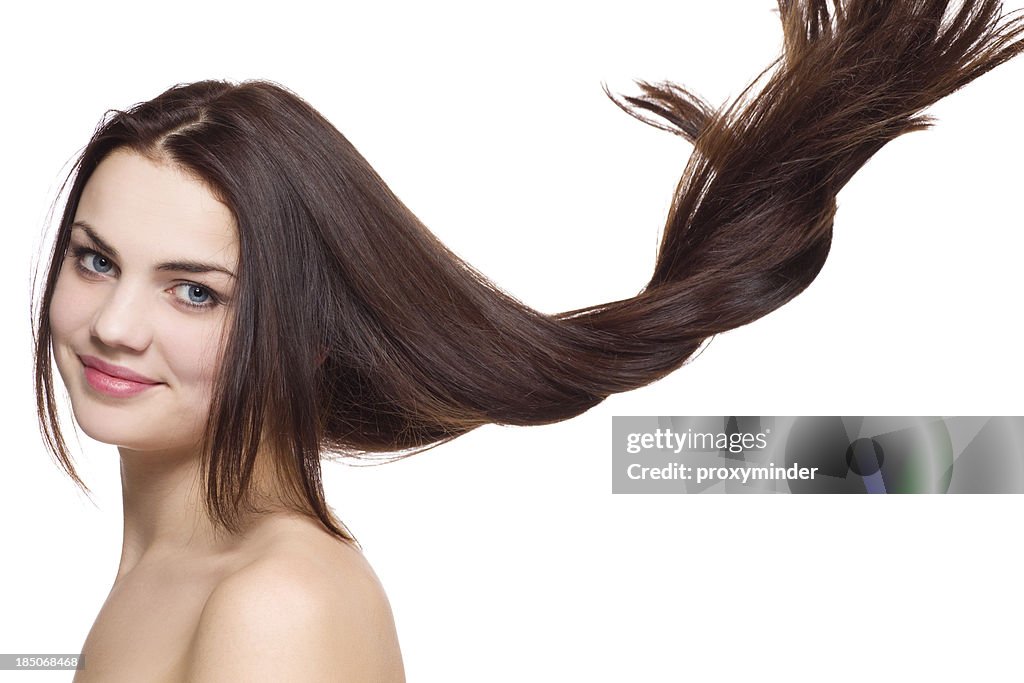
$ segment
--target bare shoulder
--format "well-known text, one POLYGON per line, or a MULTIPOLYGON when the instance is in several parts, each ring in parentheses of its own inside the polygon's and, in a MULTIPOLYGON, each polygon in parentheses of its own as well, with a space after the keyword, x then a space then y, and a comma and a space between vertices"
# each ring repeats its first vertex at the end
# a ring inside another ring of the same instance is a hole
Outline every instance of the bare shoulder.
POLYGON ((360 681, 401 682, 405 679, 392 611, 382 585, 361 551, 326 534, 295 527, 265 546, 251 562, 222 579, 213 590, 203 610, 190 648, 187 680, 191 683, 237 680, 253 682, 295 680, 312 682, 360 681))

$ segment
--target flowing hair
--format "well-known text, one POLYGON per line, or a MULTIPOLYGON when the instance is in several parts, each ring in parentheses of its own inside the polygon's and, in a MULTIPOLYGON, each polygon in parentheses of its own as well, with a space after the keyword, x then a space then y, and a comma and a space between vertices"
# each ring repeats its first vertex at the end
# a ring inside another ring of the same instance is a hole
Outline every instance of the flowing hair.
POLYGON ((435 447, 485 424, 542 425, 578 416, 613 394, 646 386, 682 366, 708 337, 752 322, 785 304, 813 282, 829 252, 837 194, 872 155, 895 137, 933 125, 921 111, 1024 50, 1024 18, 1005 15, 996 0, 967 0, 951 8, 948 0, 834 0, 778 0, 785 49, 730 105, 715 109, 679 84, 636 81, 643 94, 610 99, 639 120, 688 139, 694 148, 674 194, 650 281, 635 296, 552 315, 536 311, 504 292, 442 244, 390 189, 345 137, 309 104, 282 86, 266 81, 204 81, 176 86, 125 111, 109 110, 77 161, 33 325, 36 394, 41 433, 64 470, 86 491, 72 464, 58 424, 50 360, 50 303, 82 189, 101 160, 118 148, 174 163, 203 181, 232 212, 239 228, 240 259, 237 301, 203 439, 206 506, 219 526, 237 530, 240 509, 249 507, 257 449, 270 446, 278 476, 293 495, 295 508, 318 519, 337 537, 355 540, 323 500, 321 457, 407 456, 435 447))

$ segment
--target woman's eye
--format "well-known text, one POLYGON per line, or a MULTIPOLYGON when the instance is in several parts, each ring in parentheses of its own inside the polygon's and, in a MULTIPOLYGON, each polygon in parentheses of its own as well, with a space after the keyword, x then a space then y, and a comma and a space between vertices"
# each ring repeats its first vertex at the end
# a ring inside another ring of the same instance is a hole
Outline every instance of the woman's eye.
POLYGON ((188 306, 196 308, 210 308, 217 305, 218 301, 214 294, 205 287, 192 283, 184 283, 176 285, 174 289, 182 293, 181 301, 188 306))
POLYGON ((98 253, 86 250, 76 252, 79 258, 79 263, 84 262, 92 267, 86 269, 99 274, 105 274, 109 272, 113 269, 113 265, 110 260, 98 253))

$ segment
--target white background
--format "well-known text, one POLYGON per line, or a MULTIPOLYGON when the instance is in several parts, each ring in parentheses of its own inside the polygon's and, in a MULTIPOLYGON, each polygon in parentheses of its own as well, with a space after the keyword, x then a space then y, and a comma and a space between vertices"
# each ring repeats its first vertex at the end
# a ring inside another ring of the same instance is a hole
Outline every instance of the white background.
MULTIPOLYGON (((1023 562, 1018 551, 1022 497, 613 496, 610 492, 612 415, 987 415, 1024 413, 1021 308, 1023 142, 1019 132, 1024 58, 998 68, 931 109, 938 126, 899 138, 876 155, 840 194, 832 253, 820 276, 804 294, 764 319, 716 338, 693 363, 651 386, 615 396, 575 420, 534 428, 487 427, 406 461, 379 467, 326 466, 328 500, 356 533, 391 598, 410 681, 731 681, 753 676, 805 680, 1007 680, 1017 674, 1023 562)), ((41 249, 46 213, 67 164, 86 142, 104 111, 151 98, 172 84, 208 78, 270 78, 295 90, 340 128, 414 212, 453 249, 526 304, 550 313, 634 295, 649 277, 670 196, 691 150, 686 141, 638 122, 615 107, 600 88, 637 95, 631 78, 678 81, 717 104, 736 95, 781 49, 781 30, 770 0, 724 2, 422 4, 368 3, 258 5, 94 3, 8 8, 0 54, 4 87, 2 183, 7 262, 3 275, 5 385, 0 408, 7 445, 0 460, 0 510, 4 548, 0 597, 0 652, 77 653, 114 577, 120 549, 120 496, 116 448, 81 437, 79 472, 94 490, 94 505, 50 462, 37 431, 31 385, 28 264, 41 249)), ((4 681, 70 680, 70 673, 0 673, 4 681)))

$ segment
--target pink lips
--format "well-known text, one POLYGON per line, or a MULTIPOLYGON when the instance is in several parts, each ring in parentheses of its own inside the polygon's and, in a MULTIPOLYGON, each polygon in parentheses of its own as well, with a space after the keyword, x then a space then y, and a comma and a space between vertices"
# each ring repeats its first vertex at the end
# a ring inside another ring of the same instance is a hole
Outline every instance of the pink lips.
POLYGON ((109 396, 120 397, 126 397, 133 396, 162 383, 135 372, 125 367, 111 364, 89 355, 81 355, 80 359, 84 366, 84 373, 87 381, 94 389, 109 396))

